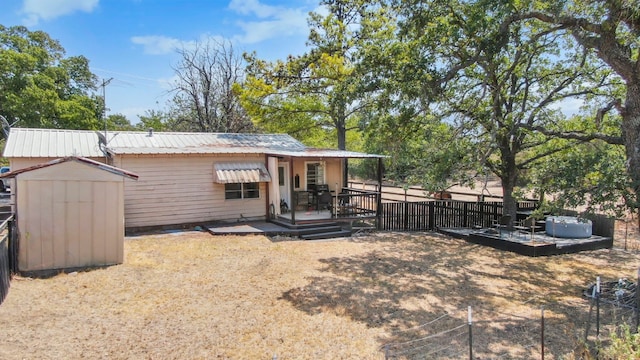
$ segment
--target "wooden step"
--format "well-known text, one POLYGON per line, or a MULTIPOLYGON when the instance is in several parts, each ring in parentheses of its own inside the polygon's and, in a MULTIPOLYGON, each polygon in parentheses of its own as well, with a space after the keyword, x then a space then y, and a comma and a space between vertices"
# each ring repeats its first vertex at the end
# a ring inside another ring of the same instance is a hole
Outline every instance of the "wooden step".
POLYGON ((298 234, 300 236, 319 233, 326 233, 339 232, 343 230, 338 224, 334 225, 318 226, 309 228, 299 229, 298 234))
POLYGON ((302 229, 318 227, 332 225, 338 225, 338 223, 334 221, 313 222, 313 223, 292 224, 287 221, 276 219, 270 219, 268 221, 277 225, 291 229, 302 229))
POLYGON ((342 230, 338 231, 327 232, 308 234, 304 235, 300 235, 300 238, 304 240, 313 240, 328 239, 342 237, 349 237, 352 235, 351 231, 345 230, 342 230))

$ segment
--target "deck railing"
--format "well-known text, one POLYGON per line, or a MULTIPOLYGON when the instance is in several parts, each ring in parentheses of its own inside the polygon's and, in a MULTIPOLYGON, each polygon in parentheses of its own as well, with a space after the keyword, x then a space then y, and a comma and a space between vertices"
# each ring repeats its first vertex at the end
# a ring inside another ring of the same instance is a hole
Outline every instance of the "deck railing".
MULTIPOLYGON (((460 227, 464 228, 483 227, 490 227, 503 213, 503 202, 472 202, 456 200, 429 200, 431 201, 408 202, 390 202, 382 204, 380 230, 396 230, 415 231, 434 230, 438 228, 449 228, 460 227)), ((526 201, 518 203, 518 211, 530 211, 536 208, 533 202, 526 201)))
MULTIPOLYGON (((406 231, 429 231, 441 228, 485 228, 492 227, 503 214, 503 202, 474 202, 455 200, 430 200, 432 201, 408 202, 390 202, 382 204, 380 221, 378 229, 383 230, 406 231)), ((596 235, 613 238, 615 219, 604 215, 590 215, 585 217, 593 222, 592 233, 596 235)), ((523 219, 530 215, 531 211, 535 210, 536 203, 532 201, 520 201, 517 205, 519 219, 523 219)), ((560 212, 565 215, 576 215, 576 213, 568 210, 560 212)))
POLYGON ((339 219, 352 219, 373 218, 377 217, 378 209, 379 193, 375 191, 360 190, 351 188, 344 188, 338 193, 331 192, 331 197, 325 201, 324 197, 309 191, 300 191, 295 193, 293 204, 294 211, 323 210, 331 210, 332 218, 339 219))
POLYGON ((376 192, 353 189, 354 188, 343 188, 341 192, 334 197, 333 206, 332 206, 335 219, 336 218, 373 218, 377 215, 378 201, 379 194, 376 192))

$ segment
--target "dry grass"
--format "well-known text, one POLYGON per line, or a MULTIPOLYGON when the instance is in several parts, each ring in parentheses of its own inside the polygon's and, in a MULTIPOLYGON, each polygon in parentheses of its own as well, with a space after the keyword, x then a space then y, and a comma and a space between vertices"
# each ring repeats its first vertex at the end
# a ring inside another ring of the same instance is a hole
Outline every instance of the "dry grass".
POLYGON ((261 236, 237 236, 214 237, 203 233, 189 232, 180 234, 143 236, 126 239, 124 265, 42 279, 15 278, 7 300, 0 307, 1 327, 0 359, 99 359, 271 359, 275 354, 280 359, 381 359, 380 346, 386 343, 408 341, 419 333, 401 331, 427 322, 449 312, 451 319, 431 326, 429 331, 441 331, 454 324, 464 324, 467 306, 474 306, 477 332, 481 358, 492 358, 504 354, 509 358, 539 357, 537 349, 520 346, 536 340, 535 321, 543 304, 547 310, 547 359, 557 359, 570 355, 583 328, 588 303, 580 297, 582 290, 599 275, 606 279, 635 276, 640 256, 616 250, 603 250, 545 258, 529 258, 431 234, 382 233, 329 242, 273 241, 261 236), (486 323, 481 320, 497 318, 509 321, 486 323))

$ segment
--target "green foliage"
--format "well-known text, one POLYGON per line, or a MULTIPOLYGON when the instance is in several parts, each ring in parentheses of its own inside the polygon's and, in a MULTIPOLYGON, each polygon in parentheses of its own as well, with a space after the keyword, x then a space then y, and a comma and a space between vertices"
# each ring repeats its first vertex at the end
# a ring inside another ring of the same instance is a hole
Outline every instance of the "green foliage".
POLYGON ((628 207, 633 201, 633 194, 630 190, 631 181, 625 167, 624 157, 624 148, 620 146, 607 144, 601 141, 594 141, 573 146, 569 149, 554 154, 546 158, 530 171, 531 181, 531 187, 539 194, 546 194, 553 199, 547 206, 551 209, 576 208, 585 208, 587 212, 607 213, 612 215, 621 216, 627 211, 628 207))
POLYGON ((368 93, 361 88, 362 74, 357 72, 355 53, 357 48, 365 39, 359 29, 358 22, 364 19, 368 2, 356 0, 326 0, 321 2, 328 10, 327 14, 311 13, 309 21, 310 28, 309 43, 311 49, 308 53, 295 57, 290 55, 286 61, 278 61, 271 63, 258 59, 256 54, 246 54, 248 76, 243 84, 235 87, 244 107, 251 116, 256 126, 263 131, 272 132, 285 132, 310 145, 321 147, 336 147, 340 149, 354 149, 352 145, 347 146, 348 132, 358 132, 362 114, 370 104, 368 93))
POLYGON ((151 110, 146 112, 144 116, 140 116, 140 122, 135 125, 135 129, 141 131, 146 131, 152 129, 155 131, 179 131, 175 126, 174 122, 170 119, 168 114, 160 111, 151 110))
POLYGON ((88 60, 81 56, 65 57, 65 52, 61 45, 47 34, 41 31, 32 32, 23 26, 5 27, 0 24, 0 113, 11 123, 17 122, 18 127, 35 127, 81 129, 98 129, 102 107, 100 98, 90 95, 96 88, 97 78, 90 72, 88 60))
POLYGON ((112 114, 106 117, 106 124, 107 130, 112 131, 132 131, 136 129, 124 115, 120 114, 112 114))
POLYGON ((636 332, 632 333, 629 326, 623 326, 620 336, 614 332, 611 337, 611 344, 600 352, 601 356, 598 358, 607 359, 640 359, 640 333, 636 332))
MULTIPOLYGON (((393 117, 389 116, 369 124, 366 133, 365 148, 367 152, 383 154, 390 156, 384 160, 385 172, 385 178, 396 182, 422 185, 428 191, 442 191, 454 184, 470 184, 472 177, 478 173, 476 156, 473 148, 473 144, 466 139, 457 137, 454 128, 448 124, 429 117, 423 117, 421 121, 416 121, 417 117, 412 117, 414 121, 410 123, 405 123, 402 116, 393 117)), ((373 172, 369 172, 370 178, 373 172)))
MULTIPOLYGON (((391 174, 402 179, 418 179, 428 188, 438 190, 486 171, 496 174, 502 181, 508 211, 515 210, 515 198, 520 192, 518 186, 526 183, 527 177, 545 158, 557 152, 572 152, 568 149, 586 140, 589 136, 560 141, 562 136, 577 129, 588 134, 606 130, 601 119, 582 117, 579 128, 565 121, 559 109, 566 99, 579 99, 594 104, 605 104, 618 89, 619 80, 593 54, 574 47, 568 33, 532 19, 515 22, 509 20, 534 5, 529 2, 480 1, 406 0, 384 2, 393 13, 391 17, 399 19, 395 25, 380 26, 377 31, 395 34, 392 39, 382 36, 372 38, 380 40, 363 50, 361 58, 371 67, 368 78, 373 86, 382 86, 383 92, 379 98, 380 107, 377 119, 388 124, 383 134, 399 134, 400 143, 387 150, 396 158, 403 153, 399 162, 388 164, 391 174), (443 131, 428 123, 441 121, 443 131), (398 128, 405 128, 406 137, 398 128)), ((600 173, 603 180, 619 179, 616 168, 606 175, 604 167, 600 173)), ((535 9, 551 9, 538 4, 535 9)), ((596 202, 604 198, 590 197, 596 202)))
MULTIPOLYGON (((537 21, 543 24, 554 26, 556 30, 568 32, 576 45, 582 48, 584 52, 591 53, 598 57, 611 70, 618 76, 623 84, 621 91, 611 92, 611 99, 607 106, 598 109, 598 114, 618 112, 622 119, 620 126, 623 136, 605 139, 610 143, 624 144, 628 175, 632 180, 631 187, 635 195, 635 204, 630 204, 631 208, 637 211, 640 206, 640 148, 640 72, 637 71, 640 65, 640 14, 638 0, 607 0, 541 1, 524 1, 521 13, 511 19, 513 22, 530 21, 537 21)), ((601 83, 593 83, 595 89, 601 87, 601 83)))

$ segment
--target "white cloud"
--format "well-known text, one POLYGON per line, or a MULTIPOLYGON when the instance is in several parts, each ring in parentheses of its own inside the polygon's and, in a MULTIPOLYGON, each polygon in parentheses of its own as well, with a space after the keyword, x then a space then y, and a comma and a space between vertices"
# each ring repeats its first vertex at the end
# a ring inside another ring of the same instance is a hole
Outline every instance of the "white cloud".
POLYGON ((270 17, 276 15, 280 8, 278 7, 261 4, 258 0, 232 0, 229 5, 229 9, 233 10, 243 15, 249 15, 253 14, 260 18, 265 18, 270 17))
POLYGON ((174 76, 168 77, 158 78, 156 81, 158 86, 165 91, 168 92, 172 90, 177 81, 179 81, 179 77, 176 75, 172 75, 174 76))
POLYGON ((178 49, 182 49, 186 44, 185 42, 178 39, 168 37, 164 36, 152 36, 135 36, 130 39, 135 44, 142 45, 145 53, 155 55, 161 55, 175 52, 178 49))
POLYGON ((37 25, 40 20, 48 20, 52 19, 79 11, 90 13, 95 9, 100 0, 24 0, 22 10, 25 15, 23 19, 24 25, 31 26, 37 25))
POLYGON ((142 45, 146 54, 155 55, 163 55, 173 53, 177 50, 186 49, 194 49, 198 43, 206 43, 210 40, 217 42, 222 42, 224 39, 220 36, 215 36, 208 34, 202 34, 199 40, 193 40, 187 41, 160 35, 138 36, 131 37, 131 42, 138 45, 142 45))
POLYGON ((255 21, 238 21, 237 25, 243 30, 243 34, 235 36, 234 40, 240 43, 251 44, 278 37, 296 35, 306 35, 308 31, 307 18, 307 11, 303 9, 288 8, 277 6, 272 6, 263 4, 258 0, 232 0, 229 5, 229 9, 248 17, 252 16, 258 19, 255 21))

